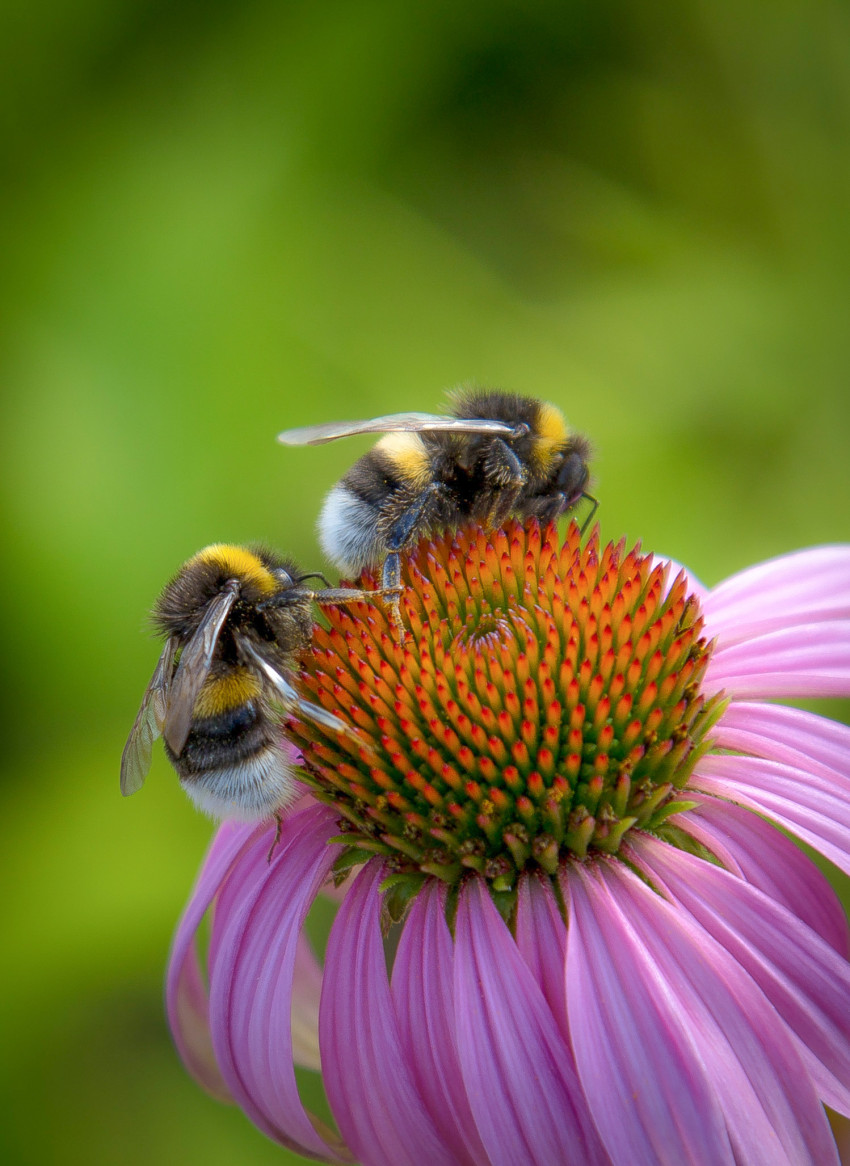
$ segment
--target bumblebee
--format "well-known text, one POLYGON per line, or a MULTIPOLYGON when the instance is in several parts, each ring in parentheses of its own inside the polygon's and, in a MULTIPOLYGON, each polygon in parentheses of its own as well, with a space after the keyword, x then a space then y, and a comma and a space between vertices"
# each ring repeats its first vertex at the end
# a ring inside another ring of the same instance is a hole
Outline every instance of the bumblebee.
POLYGON ((472 390, 453 396, 451 416, 404 412, 359 422, 330 423, 283 431, 277 439, 287 445, 314 445, 365 432, 385 434, 328 493, 318 523, 320 541, 327 556, 342 573, 354 577, 365 568, 382 565, 382 588, 393 597, 397 623, 400 588, 400 553, 425 534, 474 522, 491 529, 502 525, 510 516, 547 522, 572 509, 583 497, 594 504, 586 526, 598 502, 588 493, 590 445, 585 437, 570 432, 559 408, 540 400, 495 390, 472 390))
POLYGON ((312 632, 312 602, 324 605, 370 600, 379 593, 342 589, 311 590, 304 581, 324 576, 301 573, 293 562, 267 550, 215 543, 202 550, 184 564, 160 595, 153 612, 153 625, 166 642, 123 752, 120 778, 122 794, 129 795, 141 787, 149 770, 153 743, 162 734, 166 754, 191 800, 212 817, 253 821, 275 815, 293 799, 296 788, 291 762, 285 748, 280 721, 280 709, 311 719, 341 733, 352 731, 337 717, 301 698, 289 680, 297 655, 309 645, 312 632))

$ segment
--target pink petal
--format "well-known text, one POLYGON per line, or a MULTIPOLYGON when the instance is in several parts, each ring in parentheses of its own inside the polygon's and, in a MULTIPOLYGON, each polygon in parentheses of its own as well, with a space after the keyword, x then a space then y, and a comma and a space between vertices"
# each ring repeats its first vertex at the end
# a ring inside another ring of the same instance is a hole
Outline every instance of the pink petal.
POLYGON ((268 860, 269 835, 260 836, 241 858, 237 872, 241 886, 235 899, 222 891, 214 920, 218 953, 210 973, 210 1012, 214 1050, 223 1075, 234 1097, 255 1124, 269 1136, 296 1152, 334 1161, 348 1160, 344 1149, 328 1130, 320 1137, 318 1122, 305 1111, 298 1093, 294 1070, 291 1031, 292 990, 300 935, 305 916, 338 851, 326 843, 337 829, 335 817, 326 807, 315 805, 285 818, 271 864, 268 860))
MULTIPOLYGON (((517 947, 540 987, 572 1057, 573 1069, 577 1073, 570 1039, 565 977, 567 930, 549 880, 531 875, 525 875, 520 878, 515 926, 517 947)), ((573 1097, 577 1111, 581 1108, 583 1128, 591 1129, 594 1124, 582 1092, 577 1088, 573 1097)))
POLYGON ((391 985, 405 1056, 411 1065, 416 1085, 432 1118, 450 1142, 458 1163, 489 1166, 490 1160, 479 1136, 466 1094, 458 1058, 456 1036, 454 1029, 453 943, 445 917, 445 894, 435 884, 426 886, 417 897, 404 924, 393 968, 391 985))
MULTIPOLYGON (((726 648, 721 634, 706 673, 705 686, 711 691, 724 689, 734 697, 752 699, 770 698, 841 697, 850 695, 850 620, 792 626, 753 636, 726 648)), ((715 627, 707 621, 707 632, 715 634, 715 627)))
POLYGON ((719 1105, 706 1078, 697 1048, 667 984, 630 933, 600 870, 586 871, 577 864, 566 871, 565 887, 570 921, 567 946, 566 989, 572 1039, 579 1073, 594 1119, 615 1166, 733 1165, 735 1160, 719 1105))
POLYGON ((225 932, 222 922, 230 917, 238 908, 244 894, 253 894, 258 868, 251 855, 253 850, 259 850, 259 839, 265 845, 267 856, 274 837, 272 826, 268 822, 251 828, 250 844, 222 880, 217 892, 212 912, 214 924, 211 930, 207 953, 208 978, 212 979, 215 975, 216 965, 221 946, 221 939, 225 932))
POLYGON ((379 860, 373 860, 361 871, 343 902, 332 928, 326 954, 319 1032, 324 1078, 328 1098, 340 1129, 360 1162, 367 1166, 451 1166, 458 1161, 432 1120, 413 1080, 388 983, 385 957, 379 926, 381 899, 378 887, 385 873, 379 860))
POLYGON ((723 861, 724 865, 785 907, 819 934, 844 959, 850 954, 850 932, 846 915, 838 896, 823 873, 800 849, 775 827, 753 812, 729 802, 720 802, 713 798, 700 798, 695 808, 679 816, 676 821, 723 861))
POLYGON ((566 951, 566 928, 548 880, 526 875, 520 878, 516 923, 516 944, 540 988, 566 1043, 570 1043, 566 1002, 566 990, 564 974, 566 951))
POLYGON ((685 1163, 711 1165, 744 1161, 750 1166, 824 1166, 837 1161, 829 1127, 795 1047, 767 1001, 735 960, 684 914, 659 897, 619 862, 602 862, 593 868, 576 865, 567 871, 571 909, 568 935, 567 988, 571 1026, 578 1065, 595 1118, 616 1164, 650 1166, 685 1163))
MULTIPOLYGON (((253 863, 240 861, 233 864, 226 878, 222 879, 216 895, 214 913, 216 917, 226 918, 231 909, 231 904, 239 904, 246 883, 253 884, 254 868, 253 863)), ((266 846, 267 861, 274 861, 279 850, 275 844, 276 826, 273 820, 268 820, 257 825, 223 822, 220 832, 232 827, 243 831, 246 837, 257 838, 262 837, 266 846)), ((209 977, 213 976, 222 928, 212 927, 207 954, 209 977)), ((311 797, 303 797, 289 808, 285 817, 289 820, 309 807, 315 807, 316 803, 311 797)), ((290 745, 288 751, 293 752, 290 745)))
POLYGON ((721 748, 750 753, 777 761, 784 761, 806 768, 814 763, 842 774, 850 774, 850 727, 825 717, 791 707, 753 702, 732 702, 724 712, 713 733, 716 744, 721 748))
POLYGON ((636 835, 628 851, 648 875, 663 886, 750 974, 803 1045, 804 1056, 824 1102, 847 1115, 850 1098, 850 965, 799 919, 757 889, 719 867, 649 837, 636 835))
POLYGON ((544 998, 482 881, 474 877, 461 889, 456 924, 455 949, 455 1017, 459 1056, 469 1101, 492 1166, 549 1166, 565 1162, 602 1163, 609 1162, 588 1119, 570 1050, 560 1034, 544 998))
POLYGON ((250 846, 258 832, 257 826, 225 822, 216 833, 174 937, 169 958, 166 982, 166 1007, 173 1038, 184 1064, 203 1088, 221 1100, 233 1101, 214 1058, 209 1023, 209 1004, 208 993, 201 973, 196 941, 198 928, 228 872, 250 846))
POLYGON ((793 624, 805 624, 850 617, 850 546, 837 545, 815 548, 783 556, 747 569, 718 585, 704 600, 703 611, 713 634, 719 634, 723 646, 793 624))
POLYGON ((807 842, 845 872, 850 874, 850 779, 836 776, 827 780, 815 773, 779 763, 746 756, 722 755, 706 755, 700 762, 690 781, 691 788, 741 803, 763 814, 807 842))
MULTIPOLYGON (((291 1029, 293 1057, 296 1064, 315 1070, 320 1070, 318 1035, 318 1021, 322 976, 322 970, 312 951, 308 940, 302 931, 298 936, 292 984, 291 1029)), ((216 916, 220 922, 226 920, 239 905, 244 895, 253 895, 257 869, 247 862, 237 867, 223 886, 215 908, 216 916)), ((213 928, 208 957, 211 978, 215 976, 220 938, 225 932, 223 925, 213 928)), ((267 854, 274 841, 274 827, 269 824, 263 837, 267 854)), ((272 857, 273 863, 277 856, 277 846, 272 857)), ((266 872, 259 868, 260 878, 266 872)))

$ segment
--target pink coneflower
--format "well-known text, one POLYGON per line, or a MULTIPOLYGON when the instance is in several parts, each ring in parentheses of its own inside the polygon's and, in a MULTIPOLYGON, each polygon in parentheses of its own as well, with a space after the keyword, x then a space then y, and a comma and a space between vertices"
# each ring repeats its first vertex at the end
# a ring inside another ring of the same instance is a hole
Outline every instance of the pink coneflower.
POLYGON ((847 921, 827 880, 775 823, 850 872, 850 730, 825 718, 766 700, 850 695, 850 546, 808 550, 751 568, 708 592, 667 562, 618 546, 581 545, 575 525, 561 546, 555 529, 511 525, 505 533, 464 532, 419 546, 406 568, 407 643, 398 648, 379 608, 339 609, 304 663, 303 690, 358 728, 350 739, 308 723, 291 726, 311 792, 285 820, 269 862, 273 828, 225 824, 218 833, 176 937, 167 988, 171 1022, 183 1059, 205 1088, 236 1101, 265 1133, 304 1155, 371 1166, 679 1165, 818 1166, 839 1161, 822 1103, 850 1116, 850 974, 847 921), (321 970, 304 935, 304 917, 334 879, 340 901, 321 970), (339 1138, 305 1110, 296 1083, 295 1062, 320 1070, 339 1138), (206 987, 195 942, 198 925, 213 904, 206 987))

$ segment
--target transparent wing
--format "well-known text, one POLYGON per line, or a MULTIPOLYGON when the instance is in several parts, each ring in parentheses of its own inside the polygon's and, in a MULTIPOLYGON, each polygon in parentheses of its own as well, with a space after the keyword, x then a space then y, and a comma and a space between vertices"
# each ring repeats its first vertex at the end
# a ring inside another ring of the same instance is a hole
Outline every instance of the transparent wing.
POLYGON ((412 412, 388 415, 362 421, 332 422, 287 430, 279 434, 277 440, 286 445, 319 445, 347 436, 371 433, 441 431, 462 433, 513 434, 515 427, 500 421, 485 419, 467 419, 423 413, 412 412))
POLYGON ((263 656, 247 638, 238 635, 237 640, 238 647, 246 661, 254 665, 272 687, 285 709, 293 711, 336 732, 346 733, 351 736, 356 735, 352 729, 337 717, 319 706, 303 699, 297 691, 276 668, 263 656))
POLYGON ((173 636, 167 642, 144 694, 141 705, 122 753, 120 776, 120 786, 123 796, 130 796, 143 785, 150 767, 153 744, 161 733, 168 700, 168 691, 174 667, 173 662, 178 642, 173 636))
POLYGON ((238 581, 230 580, 210 604, 198 628, 181 655, 168 698, 163 735, 175 755, 179 756, 183 750, 190 728, 194 707, 209 671, 216 644, 223 625, 237 596, 239 587, 238 581))

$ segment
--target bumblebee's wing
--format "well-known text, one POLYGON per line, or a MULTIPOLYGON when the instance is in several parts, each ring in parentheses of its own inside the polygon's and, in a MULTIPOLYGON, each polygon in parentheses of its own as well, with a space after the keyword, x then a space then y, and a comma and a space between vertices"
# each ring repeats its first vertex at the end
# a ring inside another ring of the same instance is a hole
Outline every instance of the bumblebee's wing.
POLYGON ((424 413, 413 412, 388 415, 362 421, 332 422, 287 430, 279 434, 277 440, 286 445, 314 445, 323 444, 343 437, 370 433, 444 431, 462 433, 509 434, 514 432, 515 427, 504 422, 487 419, 468 419, 424 413))
POLYGON ((169 695, 162 735, 176 756, 181 754, 188 736, 195 704, 208 674, 216 644, 223 625, 237 597, 239 586, 237 580, 231 580, 211 602, 196 631, 182 652, 169 695))
POLYGON ((126 797, 137 791, 143 784, 150 767, 153 744, 161 733, 168 699, 168 690, 173 672, 173 661, 177 646, 177 638, 171 637, 167 642, 144 694, 141 705, 129 735, 122 754, 120 776, 121 793, 126 797))
POLYGON ((352 729, 334 715, 317 705, 303 699, 297 691, 286 679, 277 668, 268 661, 245 636, 236 636, 238 649, 248 663, 256 667, 274 690, 283 706, 334 731, 354 735, 352 729))

